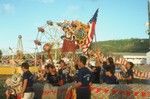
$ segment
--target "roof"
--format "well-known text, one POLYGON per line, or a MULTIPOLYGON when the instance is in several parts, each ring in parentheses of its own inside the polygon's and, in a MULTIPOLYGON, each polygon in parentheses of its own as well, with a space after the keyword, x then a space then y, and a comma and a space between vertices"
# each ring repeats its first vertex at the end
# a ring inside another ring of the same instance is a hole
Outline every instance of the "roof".
POLYGON ((112 53, 116 55, 129 56, 146 56, 146 53, 133 53, 125 52, 119 53, 115 52, 117 53, 112 53))

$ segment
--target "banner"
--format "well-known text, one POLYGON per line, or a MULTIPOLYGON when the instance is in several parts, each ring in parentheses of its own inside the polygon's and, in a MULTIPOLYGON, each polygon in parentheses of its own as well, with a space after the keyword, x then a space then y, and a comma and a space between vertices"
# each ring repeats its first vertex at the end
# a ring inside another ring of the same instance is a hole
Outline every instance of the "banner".
MULTIPOLYGON (((126 84, 111 85, 105 84, 93 84, 91 87, 91 99, 149 99, 150 97, 150 87, 149 85, 137 84, 126 85, 126 84)), ((69 90, 71 85, 74 85, 72 84, 67 84, 63 86, 57 87, 55 87, 47 83, 38 83, 34 85, 36 99, 76 99, 76 94, 75 89, 69 90)))

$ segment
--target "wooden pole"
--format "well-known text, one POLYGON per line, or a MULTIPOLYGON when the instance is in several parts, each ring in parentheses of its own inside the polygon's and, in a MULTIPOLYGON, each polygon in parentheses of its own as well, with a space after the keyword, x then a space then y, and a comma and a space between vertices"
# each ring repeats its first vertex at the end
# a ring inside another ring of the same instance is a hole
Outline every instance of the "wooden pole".
POLYGON ((148 29, 149 41, 149 51, 150 49, 150 1, 148 0, 148 29))

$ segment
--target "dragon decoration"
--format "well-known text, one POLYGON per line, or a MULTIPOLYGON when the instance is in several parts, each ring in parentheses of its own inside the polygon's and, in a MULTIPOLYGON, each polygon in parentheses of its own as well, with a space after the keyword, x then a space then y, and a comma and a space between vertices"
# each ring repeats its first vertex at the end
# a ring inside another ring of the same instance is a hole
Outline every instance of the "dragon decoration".
MULTIPOLYGON (((76 45, 77 43, 78 48, 82 48, 80 47, 86 43, 86 39, 88 38, 88 33, 90 29, 90 28, 89 24, 85 24, 81 22, 76 20, 74 21, 70 21, 64 20, 66 21, 60 22, 47 21, 47 24, 51 26, 53 26, 55 24, 61 28, 63 30, 64 34, 61 35, 61 38, 64 39, 64 38, 71 41, 75 41, 76 45)), ((45 52, 45 47, 49 49, 52 49, 53 45, 54 44, 47 43, 45 45, 44 43, 43 49, 45 52)), ((37 45, 41 45, 41 42, 37 40, 36 40, 33 42, 37 45)), ((39 26, 38 31, 43 32, 45 31, 44 28, 40 27, 39 26)), ((47 53, 47 50, 46 51, 47 53)))
MULTIPOLYGON (((68 39, 66 40, 71 42, 72 40, 73 42, 73 43, 70 43, 72 44, 68 46, 71 47, 72 45, 73 44, 75 43, 76 48, 72 48, 75 49, 75 50, 79 48, 80 48, 85 44, 86 40, 88 37, 88 33, 90 29, 90 28, 89 24, 85 24, 81 22, 76 20, 74 21, 70 21, 64 20, 66 21, 60 22, 47 21, 47 23, 49 26, 53 26, 57 25, 63 32, 61 36, 60 34, 60 38, 63 39, 68 39)), ((52 59, 51 54, 50 54, 54 45, 55 44, 51 44, 50 42, 48 42, 44 44, 43 47, 43 51, 47 53, 48 53, 49 59, 52 59)), ((36 39, 37 40, 34 40, 35 45, 41 46, 42 45, 40 40, 36 39)), ((38 30, 39 32, 44 33, 45 31, 46 30, 42 27, 39 27, 38 30)), ((67 46, 63 46, 67 48, 68 48, 67 46)))
POLYGON ((85 24, 81 22, 76 20, 77 21, 65 21, 67 20, 63 21, 65 22, 59 23, 58 24, 62 29, 65 33, 65 35, 61 37, 65 37, 70 40, 75 40, 78 46, 81 47, 79 46, 83 45, 87 38, 90 27, 88 24, 85 24))

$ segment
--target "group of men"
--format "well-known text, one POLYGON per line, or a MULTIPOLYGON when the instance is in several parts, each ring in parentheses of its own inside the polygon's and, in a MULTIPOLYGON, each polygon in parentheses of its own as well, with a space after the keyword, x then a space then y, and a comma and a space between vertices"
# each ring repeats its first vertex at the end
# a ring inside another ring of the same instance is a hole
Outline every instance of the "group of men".
POLYGON ((92 73, 86 66, 87 58, 84 56, 80 56, 76 63, 77 67, 78 66, 76 74, 74 76, 70 76, 69 73, 69 69, 68 71, 67 64, 63 61, 65 60, 61 60, 59 61, 60 67, 60 68, 57 73, 55 66, 52 64, 47 64, 45 67, 46 72, 44 77, 46 77, 45 79, 46 81, 54 86, 61 86, 67 83, 75 82, 74 83, 73 88, 76 88, 77 99, 81 99, 85 98, 86 99, 90 99, 90 85, 92 82, 92 73))
MULTIPOLYGON (((82 55, 77 59, 76 64, 77 68, 76 69, 77 72, 76 73, 74 76, 70 76, 69 73, 68 67, 64 60, 60 60, 59 62, 60 66, 60 69, 57 71, 54 65, 55 64, 47 63, 49 64, 45 65, 44 70, 38 78, 37 80, 47 81, 49 83, 54 86, 61 86, 67 83, 75 82, 74 83, 73 88, 76 88, 76 91, 77 99, 89 99, 91 98, 91 94, 90 87, 92 83, 98 83, 115 84, 119 84, 119 82, 115 75, 115 67, 116 67, 112 57, 109 57, 106 62, 102 62, 104 63, 100 66, 92 67, 87 66, 87 57, 82 55)), ((34 77, 32 73, 29 70, 29 64, 26 62, 21 65, 22 72, 23 70, 23 74, 22 79, 23 77, 22 84, 21 99, 34 99, 34 95, 33 84, 34 83, 33 78, 34 77)), ((128 62, 127 66, 126 67, 127 71, 125 72, 121 72, 121 74, 127 82, 128 83, 132 83, 133 76, 133 72, 132 69, 134 65, 132 62, 128 62)))

